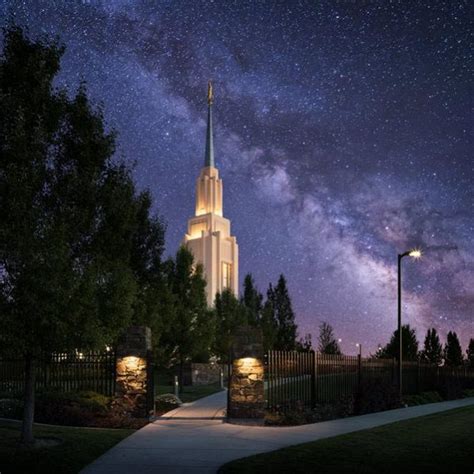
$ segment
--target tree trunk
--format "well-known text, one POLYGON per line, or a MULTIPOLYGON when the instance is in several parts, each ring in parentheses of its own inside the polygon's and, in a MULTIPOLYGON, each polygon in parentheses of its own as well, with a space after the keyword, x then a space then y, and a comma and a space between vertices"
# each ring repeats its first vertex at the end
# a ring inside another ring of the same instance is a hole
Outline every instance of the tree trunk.
POLYGON ((34 409, 35 383, 35 376, 36 374, 34 360, 32 354, 27 354, 25 360, 25 377, 24 400, 24 408, 21 435, 21 443, 30 446, 34 443, 33 431, 34 409))

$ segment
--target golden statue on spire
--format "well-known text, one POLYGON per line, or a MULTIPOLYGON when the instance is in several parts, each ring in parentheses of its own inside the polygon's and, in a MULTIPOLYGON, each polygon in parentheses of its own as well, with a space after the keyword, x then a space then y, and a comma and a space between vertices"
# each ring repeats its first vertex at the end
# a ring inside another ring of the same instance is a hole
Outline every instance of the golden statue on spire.
POLYGON ((212 82, 210 81, 208 81, 208 87, 207 100, 209 105, 212 105, 213 101, 213 93, 212 82))

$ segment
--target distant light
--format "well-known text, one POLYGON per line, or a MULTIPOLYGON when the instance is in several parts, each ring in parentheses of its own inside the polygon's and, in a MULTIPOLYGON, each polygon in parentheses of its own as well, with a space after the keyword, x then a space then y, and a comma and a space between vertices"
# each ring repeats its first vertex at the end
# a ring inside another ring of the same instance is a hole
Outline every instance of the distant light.
POLYGON ((358 343, 356 343, 356 347, 360 347, 360 344, 358 343))
POLYGON ((339 337, 338 342, 341 343, 342 341, 341 337, 340 339, 339 337))
POLYGON ((418 259, 422 257, 422 253, 420 249, 414 249, 409 252, 409 256, 413 258, 418 259))

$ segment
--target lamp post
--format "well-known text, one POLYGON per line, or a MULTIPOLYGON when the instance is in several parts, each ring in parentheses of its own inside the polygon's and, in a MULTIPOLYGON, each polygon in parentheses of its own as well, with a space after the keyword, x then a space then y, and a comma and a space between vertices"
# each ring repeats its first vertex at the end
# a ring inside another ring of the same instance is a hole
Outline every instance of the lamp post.
POLYGON ((401 262, 404 256, 409 256, 415 259, 421 258, 421 250, 417 249, 412 249, 414 250, 407 251, 401 254, 398 254, 398 321, 399 343, 398 371, 399 393, 402 398, 402 337, 401 312, 401 262))

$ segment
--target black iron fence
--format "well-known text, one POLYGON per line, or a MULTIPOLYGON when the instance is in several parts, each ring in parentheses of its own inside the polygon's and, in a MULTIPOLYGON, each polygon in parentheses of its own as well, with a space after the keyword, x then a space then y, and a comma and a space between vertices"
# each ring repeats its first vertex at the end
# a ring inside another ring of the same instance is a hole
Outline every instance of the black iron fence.
MULTIPOLYGON (((36 378, 35 383, 36 389, 54 389, 66 392, 82 390, 91 390, 111 397, 115 390, 115 354, 113 350, 101 352, 93 352, 55 353, 42 358, 35 361, 36 369, 36 378)), ((23 391, 25 363, 23 359, 0 359, 0 393, 13 393, 23 391)))
MULTIPOLYGON (((318 403, 330 403, 355 394, 363 381, 379 379, 393 385, 397 385, 397 361, 393 359, 362 358, 358 356, 332 355, 318 353, 313 351, 304 352, 288 351, 269 351, 265 356, 265 391, 268 408, 300 406, 314 407, 318 403)), ((436 390, 443 386, 452 386, 457 385, 465 387, 474 385, 474 370, 466 367, 441 367, 419 362, 403 362, 403 394, 414 394, 425 391, 436 390)))

